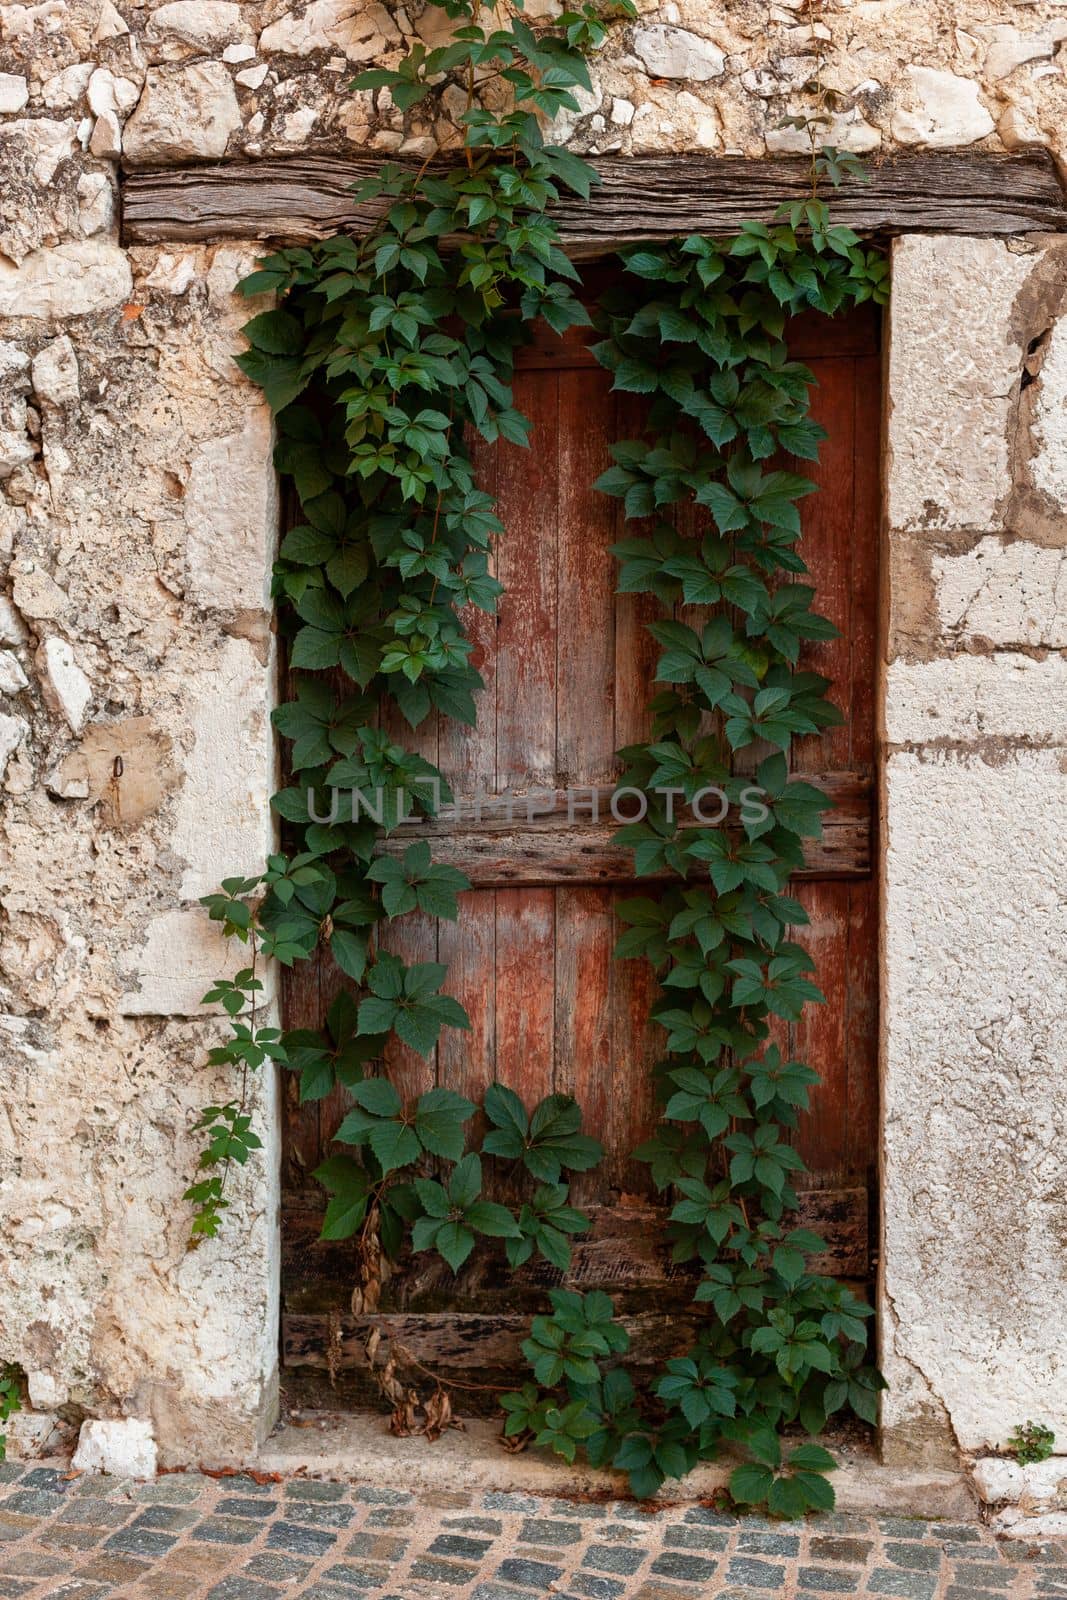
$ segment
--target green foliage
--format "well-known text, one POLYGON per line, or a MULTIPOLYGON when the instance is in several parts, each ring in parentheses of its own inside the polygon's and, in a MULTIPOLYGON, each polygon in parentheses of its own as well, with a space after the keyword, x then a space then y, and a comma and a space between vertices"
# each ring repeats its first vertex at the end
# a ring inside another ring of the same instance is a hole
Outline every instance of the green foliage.
MULTIPOLYGON (((21 1410, 21 1392, 23 1377, 22 1370, 12 1363, 6 1363, 0 1368, 0 1431, 11 1416, 21 1410)), ((0 1432, 0 1463, 6 1458, 6 1433, 0 1432)))
MULTIPOLYGON (((473 724, 480 681, 463 621, 468 606, 494 612, 501 588, 488 570, 493 541, 503 532, 492 498, 475 483, 469 440, 525 447, 531 426, 512 403, 514 357, 536 317, 559 333, 591 321, 548 209, 596 180, 584 161, 544 140, 544 124, 590 85, 584 55, 604 42, 605 19, 587 2, 547 24, 495 12, 491 31, 473 0, 434 0, 456 24, 448 41, 357 76, 354 88, 388 92, 401 111, 462 88, 463 162, 411 170, 386 164, 356 195, 380 214, 367 234, 276 252, 242 285, 280 301, 250 319, 240 364, 277 413, 277 465, 300 497, 301 519, 283 540, 272 584, 293 677, 293 699, 274 712, 292 780, 273 799, 286 847, 259 877, 229 879, 203 903, 226 937, 249 947, 249 964, 208 991, 230 1028, 209 1063, 241 1074, 242 1094, 204 1110, 202 1176, 190 1189, 194 1237, 214 1235, 227 1205, 226 1176, 259 1146, 247 1108, 247 1075, 270 1060, 299 1075, 300 1101, 323 1101, 340 1085, 353 1102, 316 1177, 328 1196, 323 1237, 355 1240, 364 1283, 379 1253, 433 1252, 457 1272, 481 1239, 496 1240, 514 1268, 538 1255, 562 1274, 589 1219, 570 1205, 567 1174, 590 1169, 602 1155, 570 1097, 553 1094, 532 1108, 499 1083, 486 1090, 481 1149, 469 1148, 473 1103, 443 1087, 404 1101, 381 1067, 390 1040, 429 1057, 446 1028, 470 1028, 438 962, 406 964, 387 949, 390 922, 416 913, 454 920, 467 880, 417 838, 400 849, 382 841, 452 799, 444 774, 385 728, 420 726, 431 713, 473 724), (348 983, 318 1028, 280 1032, 257 1018, 257 959, 307 961, 326 948, 348 983), (511 1208, 484 1198, 486 1161, 525 1187, 511 1208), (490 111, 477 98, 483 81, 506 86, 507 102, 490 111)), ((800 503, 814 484, 781 462, 816 460, 823 433, 809 415, 810 371, 790 357, 784 334, 790 316, 886 299, 887 263, 832 219, 819 187, 857 176, 854 157, 817 147, 816 118, 803 120, 812 138, 812 194, 723 241, 697 237, 626 251, 619 280, 597 308, 595 353, 619 391, 645 397, 642 437, 618 442, 598 486, 638 526, 616 546, 622 592, 651 595, 663 612, 649 627, 659 650, 651 741, 622 751, 626 783, 649 794, 648 816, 620 830, 640 874, 672 874, 664 894, 622 902, 618 958, 648 960, 660 983, 659 1130, 637 1153, 668 1200, 673 1258, 699 1266, 695 1300, 707 1313, 693 1349, 670 1360, 642 1405, 620 1363, 629 1341, 606 1294, 554 1290, 523 1347, 536 1381, 503 1398, 507 1435, 627 1471, 634 1493, 646 1497, 730 1444, 751 1457, 730 1479, 735 1498, 789 1517, 833 1503, 827 1452, 802 1443, 782 1458, 782 1429, 817 1431, 843 1406, 872 1421, 882 1380, 865 1359, 868 1308, 842 1286, 806 1270, 822 1241, 791 1223, 801 1162, 790 1138, 817 1074, 770 1042, 772 1026, 823 1000, 793 929, 807 918, 787 887, 830 801, 788 770, 791 742, 840 722, 826 679, 802 666, 804 646, 836 634, 817 610, 800 546, 800 503), (658 788, 695 803, 710 789, 740 811, 738 825, 685 827, 658 788)))
POLYGON ((1044 1425, 1031 1421, 1017 1426, 1010 1437, 1007 1448, 1019 1463, 1024 1465, 1042 1462, 1052 1455, 1055 1444, 1055 1433, 1044 1425))

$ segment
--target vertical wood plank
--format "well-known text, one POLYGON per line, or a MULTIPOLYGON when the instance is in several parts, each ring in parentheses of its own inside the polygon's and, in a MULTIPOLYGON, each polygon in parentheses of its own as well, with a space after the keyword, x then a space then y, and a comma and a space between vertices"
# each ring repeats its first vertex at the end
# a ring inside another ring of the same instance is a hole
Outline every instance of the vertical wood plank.
MULTIPOLYGON (((467 661, 483 678, 483 686, 475 696, 477 722, 474 728, 441 716, 439 723, 437 764, 457 797, 471 797, 481 793, 492 794, 496 787, 497 654, 498 616, 470 605, 461 612, 462 625, 474 647, 467 661)), ((499 505, 500 485, 500 452, 476 437, 471 442, 477 484, 498 500, 498 509, 506 525, 500 538, 506 541, 510 536, 508 507, 499 505)), ((499 551, 495 542, 489 557, 489 569, 498 576, 499 551)))
POLYGON ((555 893, 554 889, 500 889, 496 895, 496 1066, 498 1078, 516 1091, 527 1103, 538 1100, 552 1091, 554 1072, 555 893))
MULTIPOLYGON (((555 1038, 555 1091, 573 1095, 583 1110, 583 1130, 603 1139, 612 1129, 615 1100, 626 1099, 630 1089, 629 1065, 614 1060, 611 1007, 613 930, 612 898, 610 890, 595 888, 556 889, 555 1038)), ((591 1204, 607 1198, 603 1172, 576 1175, 571 1190, 577 1203, 591 1204)))
POLYGON ((564 371, 559 376, 559 451, 557 679, 557 785, 610 782, 616 768, 614 715, 615 641, 614 618, 615 562, 609 551, 614 524, 613 501, 592 489, 596 478, 611 464, 609 450, 615 409, 608 392, 609 376, 593 368, 564 371))
POLYGON ((827 729, 820 734, 794 740, 790 764, 797 773, 848 766, 852 704, 852 547, 854 527, 854 362, 847 358, 830 358, 811 363, 818 382, 811 392, 813 417, 829 432, 822 444, 819 463, 797 462, 798 469, 817 483, 817 491, 801 502, 803 534, 799 549, 810 569, 810 576, 795 579, 815 586, 815 611, 829 618, 840 631, 839 638, 804 645, 800 664, 831 679, 829 695, 845 716, 844 725, 827 729))
MULTIPOLYGON (((609 1152, 605 1165, 606 1184, 626 1196, 648 1196, 653 1190, 647 1166, 631 1159, 632 1150, 652 1133, 656 1119, 653 1068, 663 1052, 664 1030, 649 1023, 649 1011, 659 991, 651 965, 644 961, 622 960, 612 962, 611 992, 613 1056, 614 1065, 612 1091, 602 1138, 609 1152)), ((626 926, 615 912, 613 944, 626 926)), ((613 895, 613 910, 629 893, 621 890, 613 895)), ((634 890, 640 894, 639 881, 634 890)))
POLYGON ((794 1143, 812 1171, 822 1177, 842 1171, 846 1167, 847 1131, 847 1023, 849 928, 848 883, 815 881, 796 885, 796 893, 810 916, 810 925, 803 930, 803 942, 816 964, 812 977, 826 997, 826 1004, 808 1004, 793 1029, 793 1046, 797 1057, 821 1072, 821 1081, 811 1089, 809 1113, 801 1120, 794 1143))
POLYGON ((498 545, 498 574, 503 586, 497 629, 497 705, 496 714, 497 788, 554 787, 556 744, 556 665, 558 473, 558 374, 550 369, 524 373, 516 387, 516 403, 533 423, 529 449, 500 444, 498 467, 501 506, 506 529, 498 545))
POLYGON ((478 1102, 496 1075, 496 892, 492 890, 472 890, 459 895, 459 919, 455 922, 441 921, 438 936, 439 959, 448 966, 447 990, 466 1008, 472 1031, 444 1028, 438 1047, 438 1082, 478 1102))

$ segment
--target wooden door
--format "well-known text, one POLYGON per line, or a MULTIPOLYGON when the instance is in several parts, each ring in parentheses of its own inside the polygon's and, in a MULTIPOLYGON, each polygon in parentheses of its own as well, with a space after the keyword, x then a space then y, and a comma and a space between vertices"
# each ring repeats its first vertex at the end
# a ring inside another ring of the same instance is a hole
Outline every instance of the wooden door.
MULTIPOLYGON (((389 928, 388 946, 407 961, 441 960, 473 1026, 470 1034, 447 1029, 430 1061, 395 1045, 384 1067, 405 1098, 439 1083, 477 1099, 494 1078, 514 1088, 528 1104, 553 1091, 573 1093, 607 1154, 597 1171, 575 1177, 571 1194, 594 1218, 592 1233, 576 1247, 569 1283, 607 1288, 628 1317, 638 1362, 685 1349, 693 1281, 669 1263, 661 1242, 663 1210, 632 1150, 653 1127, 651 1068, 658 1047, 646 1019, 655 984, 644 962, 614 962, 618 899, 635 893, 631 852, 614 845, 607 799, 617 772, 615 749, 643 738, 656 647, 642 625, 658 613, 651 598, 618 595, 610 545, 622 536, 620 505, 590 487, 609 462, 609 443, 640 431, 639 397, 614 395, 576 333, 562 342, 546 330, 522 357, 514 402, 534 423, 530 449, 480 449, 480 479, 496 496, 506 530, 495 557, 504 592, 497 618, 473 612, 474 663, 485 678, 476 730, 449 723, 396 731, 441 767, 458 796, 537 795, 532 821, 523 800, 483 802, 482 816, 429 826, 435 858, 461 866, 472 882, 455 925, 410 915, 389 928), (599 796, 599 819, 567 802, 576 786, 599 796)), ((877 317, 868 308, 837 320, 798 318, 790 346, 815 372, 814 415, 829 431, 815 476, 820 492, 802 501, 805 553, 822 611, 840 627, 841 638, 809 649, 804 662, 830 676, 845 725, 794 744, 794 769, 816 774, 838 801, 795 889, 812 922, 797 934, 812 950, 828 1005, 808 1008, 787 1043, 823 1075, 796 1140, 806 1161, 803 1215, 829 1242, 820 1266, 861 1282, 869 1277, 875 1155, 876 1037, 876 901, 871 867, 880 391, 877 317)), ((353 1246, 318 1241, 323 1197, 308 1175, 325 1156, 344 1107, 336 1098, 300 1109, 288 1084, 284 1184, 283 1352, 287 1368, 358 1381, 367 1322, 345 1315, 355 1274, 353 1246)), ((442 1376, 517 1368, 521 1331, 558 1275, 542 1263, 502 1273, 497 1252, 478 1251, 456 1279, 435 1255, 413 1256, 387 1284, 377 1322, 442 1376)), ((326 959, 289 980, 287 1025, 316 1026, 341 979, 326 959)))

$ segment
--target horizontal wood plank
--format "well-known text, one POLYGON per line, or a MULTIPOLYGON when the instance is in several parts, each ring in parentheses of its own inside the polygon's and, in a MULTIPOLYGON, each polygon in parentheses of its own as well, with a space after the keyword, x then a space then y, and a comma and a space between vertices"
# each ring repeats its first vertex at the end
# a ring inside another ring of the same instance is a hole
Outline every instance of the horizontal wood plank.
MULTIPOLYGON (((612 1294, 621 1312, 637 1311, 649 1303, 650 1296, 662 1311, 688 1312, 700 1265, 672 1262, 665 1229, 667 1212, 664 1206, 623 1204, 587 1207, 592 1224, 589 1234, 575 1238, 567 1286, 586 1291, 597 1287, 612 1294)), ((404 1258, 383 1288, 382 1310, 433 1312, 449 1307, 462 1311, 533 1313, 548 1308, 547 1290, 563 1282, 558 1271, 539 1259, 517 1269, 508 1268, 498 1247, 481 1244, 456 1276, 432 1251, 404 1258)), ((285 1196, 286 1229, 282 1247, 286 1310, 299 1314, 323 1314, 331 1308, 346 1309, 357 1270, 353 1243, 321 1240, 322 1208, 313 1190, 285 1196)), ((826 1250, 808 1260, 812 1271, 861 1280, 870 1276, 869 1198, 866 1186, 856 1184, 800 1190, 796 1225, 811 1228, 825 1241, 826 1250)))
MULTIPOLYGON (((306 241, 346 230, 361 231, 376 214, 375 207, 355 205, 351 187, 380 169, 381 161, 319 154, 256 161, 127 171, 123 184, 123 242, 127 244, 244 238, 265 241, 306 241)), ((728 234, 749 219, 770 219, 779 203, 807 195, 810 169, 804 160, 749 161, 742 157, 677 156, 605 157, 595 163, 601 180, 586 202, 573 195, 558 210, 565 248, 578 259, 613 252, 621 243, 662 240, 694 232, 728 234)), ((869 184, 847 183, 834 198, 835 218, 865 234, 928 232, 1001 235, 1040 230, 1062 231, 1067 225, 1067 202, 1051 156, 1042 150, 1010 154, 952 151, 900 156, 872 167, 869 184)))
MULTIPOLYGON (((483 800, 478 818, 472 814, 472 802, 460 805, 455 816, 407 825, 379 845, 380 853, 398 857, 413 840, 424 837, 432 843, 434 861, 463 870, 474 888, 639 883, 676 880, 676 875, 664 869, 635 880, 632 849, 613 840, 622 822, 611 815, 611 785, 483 800)), ((833 773, 809 777, 834 799, 834 809, 823 814, 822 838, 805 840, 805 867, 796 877, 845 879, 866 876, 871 870, 871 781, 859 773, 833 773)), ((623 793, 617 804, 620 819, 636 814, 637 797, 623 793)), ((705 815, 714 817, 718 805, 714 796, 705 803, 705 815)), ((684 829, 703 825, 688 814, 681 819, 684 829)))
MULTIPOLYGON (((529 1318, 522 1315, 449 1312, 412 1314, 388 1313, 340 1318, 340 1333, 333 1357, 334 1370, 368 1367, 365 1346, 370 1331, 378 1329, 384 1343, 401 1344, 407 1353, 436 1373, 454 1372, 478 1383, 481 1373, 519 1374, 525 1365, 520 1345, 529 1334, 529 1318)), ((685 1351, 694 1337, 701 1313, 672 1316, 656 1311, 620 1319, 631 1340, 626 1360, 629 1367, 649 1367, 685 1351)), ((286 1367, 329 1367, 330 1325, 325 1317, 282 1314, 282 1359, 286 1367)), ((380 1347, 375 1364, 382 1366, 388 1351, 380 1347)))

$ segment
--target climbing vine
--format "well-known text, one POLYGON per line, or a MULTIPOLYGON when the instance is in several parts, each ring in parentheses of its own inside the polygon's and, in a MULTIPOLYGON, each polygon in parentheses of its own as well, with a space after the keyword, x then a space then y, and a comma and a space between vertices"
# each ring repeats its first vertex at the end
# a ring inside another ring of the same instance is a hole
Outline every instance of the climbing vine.
MULTIPOLYGON (((378 1304, 383 1255, 432 1250, 458 1271, 481 1235, 499 1240, 514 1267, 537 1253, 564 1275, 588 1217, 569 1203, 569 1174, 593 1167, 602 1153, 572 1098, 554 1094, 533 1108, 496 1083, 480 1106, 488 1132, 468 1150, 472 1101, 439 1087, 407 1103, 377 1065, 391 1036, 426 1056, 444 1029, 470 1027, 439 963, 406 964, 387 949, 389 923, 416 910, 454 920, 464 874, 435 862, 424 839, 401 848, 390 838, 409 816, 431 817, 452 799, 446 775, 392 734, 391 707, 414 729, 433 713, 473 724, 479 681, 462 621, 465 607, 494 611, 501 588, 489 571, 492 541, 505 532, 471 465, 470 439, 525 445, 530 425, 512 404, 513 361, 537 317, 558 333, 591 321, 548 209, 569 190, 586 196, 595 174, 543 131, 590 81, 584 57, 604 40, 606 23, 588 3, 535 31, 519 14, 486 32, 471 0, 435 0, 456 24, 450 42, 354 80, 406 110, 457 80, 467 89, 459 160, 413 171, 387 166, 358 193, 380 213, 368 232, 269 256, 242 289, 281 300, 249 321, 242 366, 278 415, 278 469, 293 481, 303 517, 282 542, 273 584, 295 689, 275 716, 292 780, 273 799, 286 844, 260 876, 228 879, 204 904, 225 935, 249 947, 248 964, 205 996, 229 1015, 232 1033, 210 1061, 239 1070, 240 1092, 203 1112, 201 1177, 189 1190, 195 1238, 215 1234, 228 1204, 227 1175, 259 1146, 247 1106, 247 1075, 270 1059, 299 1075, 300 1101, 320 1100, 342 1084, 353 1102, 316 1177, 329 1194, 323 1237, 358 1240, 357 1310, 378 1304), (324 945, 358 992, 337 997, 319 1030, 281 1030, 260 1018, 262 961, 307 961, 324 945), (512 1208, 486 1198, 485 1162, 524 1171, 527 1197, 512 1208)), ((698 237, 623 253, 618 281, 597 306, 595 354, 619 389, 648 397, 643 437, 618 443, 598 489, 621 500, 636 532, 616 547, 622 591, 652 594, 662 605, 651 742, 622 751, 626 782, 648 795, 648 814, 622 831, 640 874, 668 869, 677 881, 661 895, 624 901, 618 957, 648 959, 662 987, 652 1015, 665 1040, 656 1078, 662 1125, 637 1154, 669 1199, 674 1259, 701 1264, 696 1299, 708 1311, 693 1349, 671 1362, 642 1399, 621 1365, 628 1339, 606 1294, 555 1290, 524 1345, 533 1381, 503 1399, 506 1435, 623 1468, 642 1497, 733 1443, 751 1458, 731 1476, 733 1496, 789 1516, 833 1502, 828 1452, 809 1442, 782 1456, 781 1430, 797 1423, 814 1435, 844 1405, 871 1421, 881 1380, 865 1360, 867 1308, 844 1286, 805 1269, 821 1240, 791 1223, 800 1158, 788 1139, 817 1074, 770 1043, 770 1018, 792 1019, 822 998, 792 929, 807 920, 787 884, 830 801, 788 773, 790 740, 840 721, 823 678, 800 667, 803 642, 833 636, 803 579, 798 502, 814 486, 771 458, 815 459, 822 434, 808 414, 809 371, 789 358, 783 336, 789 315, 885 298, 885 262, 831 219, 821 191, 851 173, 851 158, 813 148, 811 196, 724 242, 698 237), (717 786, 735 804, 755 781, 763 798, 735 827, 680 827, 673 802, 717 786), (752 779, 733 773, 735 753, 767 750, 752 779), (695 505, 699 532, 680 533, 676 507, 695 505), (677 603, 702 609, 699 624, 674 619, 677 603)))

